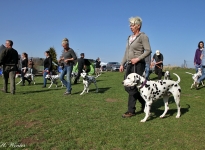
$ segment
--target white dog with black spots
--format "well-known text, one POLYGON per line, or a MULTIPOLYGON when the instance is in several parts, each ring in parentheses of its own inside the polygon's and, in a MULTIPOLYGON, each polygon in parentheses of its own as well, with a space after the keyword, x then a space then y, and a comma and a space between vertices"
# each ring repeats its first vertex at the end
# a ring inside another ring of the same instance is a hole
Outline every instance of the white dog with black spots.
POLYGON ((178 83, 180 82, 180 78, 177 74, 173 73, 178 77, 178 81, 168 80, 151 81, 147 81, 146 79, 139 75, 135 73, 132 73, 127 76, 127 77, 123 82, 124 86, 129 87, 133 86, 137 86, 138 89, 142 97, 145 101, 146 103, 144 111, 146 115, 145 115, 144 119, 141 120, 141 122, 146 122, 150 114, 150 109, 152 104, 154 100, 158 99, 161 97, 163 97, 164 102, 165 106, 165 109, 163 113, 160 117, 161 118, 163 118, 166 114, 169 109, 168 105, 169 93, 169 92, 172 93, 173 96, 175 100, 177 107, 177 113, 176 118, 179 118, 181 114, 180 111, 180 95, 181 89, 178 83))
POLYGON ((98 92, 98 89, 96 81, 96 77, 92 76, 88 76, 86 72, 84 70, 81 74, 81 76, 83 79, 83 81, 84 89, 80 95, 82 95, 86 92, 87 94, 89 91, 89 87, 91 83, 95 83, 94 84, 96 88, 96 92, 98 92))

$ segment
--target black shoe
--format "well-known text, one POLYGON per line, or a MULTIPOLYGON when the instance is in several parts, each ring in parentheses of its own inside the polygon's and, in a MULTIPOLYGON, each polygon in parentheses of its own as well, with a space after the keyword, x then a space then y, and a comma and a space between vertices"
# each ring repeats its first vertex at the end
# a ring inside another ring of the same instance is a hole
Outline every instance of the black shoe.
POLYGON ((28 85, 32 84, 31 83, 31 81, 28 81, 28 85))
POLYGON ((72 84, 77 84, 77 81, 76 81, 72 84))
POLYGON ((46 88, 46 86, 42 86, 42 88, 46 88))
POLYGON ((124 118, 128 118, 136 115, 136 113, 133 113, 127 112, 123 114, 122 117, 124 118))

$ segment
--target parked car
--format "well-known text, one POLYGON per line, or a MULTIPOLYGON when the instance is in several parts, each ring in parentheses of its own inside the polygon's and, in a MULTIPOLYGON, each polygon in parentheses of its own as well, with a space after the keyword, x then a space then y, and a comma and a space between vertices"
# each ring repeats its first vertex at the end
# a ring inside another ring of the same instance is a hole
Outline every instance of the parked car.
POLYGON ((101 67, 102 71, 106 71, 106 65, 104 65, 101 67))
POLYGON ((108 62, 106 67, 106 71, 119 71, 120 65, 120 63, 118 62, 108 62))

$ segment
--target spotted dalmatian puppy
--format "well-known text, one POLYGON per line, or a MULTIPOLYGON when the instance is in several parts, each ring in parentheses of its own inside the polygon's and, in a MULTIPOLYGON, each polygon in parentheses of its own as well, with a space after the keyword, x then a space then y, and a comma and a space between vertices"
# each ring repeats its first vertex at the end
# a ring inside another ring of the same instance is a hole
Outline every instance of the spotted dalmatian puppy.
POLYGON ((164 80, 170 80, 170 72, 169 71, 165 71, 164 76, 164 80))
POLYGON ((137 86, 138 89, 143 99, 145 100, 146 104, 144 111, 146 115, 145 115, 144 119, 141 120, 141 122, 146 122, 150 114, 151 104, 152 106, 153 101, 163 97, 164 102, 165 106, 165 109, 163 113, 160 117, 161 118, 163 118, 169 109, 168 105, 169 93, 170 92, 173 96, 175 100, 177 107, 178 111, 177 112, 176 118, 179 118, 181 114, 180 111, 180 95, 181 89, 178 83, 180 82, 180 78, 177 74, 173 73, 178 77, 178 80, 177 81, 167 80, 151 81, 147 81, 146 79, 139 75, 135 73, 132 73, 127 76, 127 78, 123 81, 123 85, 127 87, 136 86, 137 86))
POLYGON ((84 70, 81 74, 81 76, 83 79, 84 89, 80 95, 83 95, 85 92, 85 90, 87 94, 89 91, 89 87, 91 83, 94 83, 96 88, 96 92, 98 92, 98 88, 96 82, 96 77, 92 76, 88 76, 86 72, 84 70))
MULTIPOLYGON (((56 75, 52 75, 48 74, 44 77, 47 79, 51 81, 51 83, 49 87, 47 88, 52 88, 50 87, 54 84, 52 83, 56 84, 56 89, 58 87, 58 83, 57 80, 59 79, 60 75, 61 74, 56 75)), ((61 83, 62 84, 61 87, 62 89, 63 85, 62 80, 61 83)))
MULTIPOLYGON (((191 86, 191 90, 193 87, 193 85, 194 87, 197 82, 198 78, 200 78, 202 75, 202 69, 200 68, 198 68, 198 72, 194 74, 193 74, 189 72, 185 72, 185 73, 193 75, 192 76, 192 78, 194 82, 193 83, 191 86)), ((201 84, 204 86, 203 82, 201 80, 201 84)), ((197 86, 197 88, 198 88, 198 87, 197 86)))

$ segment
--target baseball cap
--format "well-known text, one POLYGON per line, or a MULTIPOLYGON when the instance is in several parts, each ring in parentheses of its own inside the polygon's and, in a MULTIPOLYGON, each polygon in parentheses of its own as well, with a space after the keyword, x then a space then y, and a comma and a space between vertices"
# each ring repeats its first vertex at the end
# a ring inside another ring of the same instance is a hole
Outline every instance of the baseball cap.
POLYGON ((160 51, 158 50, 156 50, 156 55, 160 55, 160 51))

